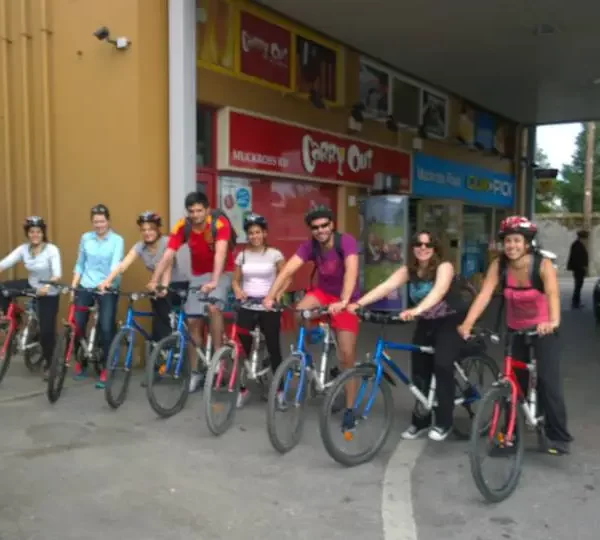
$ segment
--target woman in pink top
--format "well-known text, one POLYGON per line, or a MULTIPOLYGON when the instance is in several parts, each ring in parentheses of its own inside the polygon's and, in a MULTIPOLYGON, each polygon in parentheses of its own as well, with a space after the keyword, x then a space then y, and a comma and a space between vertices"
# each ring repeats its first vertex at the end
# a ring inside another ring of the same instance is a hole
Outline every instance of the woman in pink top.
MULTIPOLYGON (((569 443, 573 440, 567 429, 567 419, 560 373, 560 342, 556 331, 560 323, 560 297, 556 272, 550 260, 543 258, 532 249, 532 243, 537 233, 537 227, 525 217, 511 216, 501 222, 499 236, 504 246, 504 253, 491 263, 479 294, 473 303, 464 321, 457 331, 466 339, 470 336, 473 326, 486 309, 497 287, 501 284, 505 301, 507 328, 515 330, 536 327, 539 335, 534 343, 538 364, 538 389, 540 412, 545 414, 545 425, 546 439, 543 450, 553 455, 561 455, 569 452, 569 443)), ((512 354, 515 359, 527 361, 528 348, 524 336, 514 336, 512 354)), ((525 370, 516 373, 523 388, 527 388, 528 374, 525 370)))

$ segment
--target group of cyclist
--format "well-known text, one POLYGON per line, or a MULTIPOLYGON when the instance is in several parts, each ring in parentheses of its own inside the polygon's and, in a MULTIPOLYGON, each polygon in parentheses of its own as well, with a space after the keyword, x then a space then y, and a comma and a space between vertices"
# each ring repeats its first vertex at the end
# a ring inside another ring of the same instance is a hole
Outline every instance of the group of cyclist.
MULTIPOLYGON (((357 241, 349 234, 336 232, 333 211, 320 205, 309 210, 305 217, 310 236, 287 262, 281 252, 267 244, 268 224, 264 217, 254 214, 246 215, 243 225, 249 241, 234 259, 234 232, 227 216, 218 209, 212 209, 205 194, 194 191, 185 198, 186 217, 176 224, 169 236, 163 235, 161 217, 150 211, 137 217, 141 238, 124 258, 124 240, 110 228, 110 213, 105 205, 94 206, 91 211, 92 230, 82 235, 71 286, 80 288, 73 299, 77 305, 88 306, 94 301, 92 289, 105 291, 99 302, 99 328, 105 358, 114 335, 117 297, 109 292, 118 287, 121 276, 139 257, 151 274, 146 288, 155 292, 152 338, 157 341, 170 333, 169 308, 182 298, 171 291, 193 288, 204 294, 189 294, 184 308, 188 315, 208 314, 209 328, 215 349, 221 345, 224 329, 223 311, 230 289, 239 301, 255 300, 239 310, 237 322, 243 347, 249 352, 252 338, 244 333, 259 323, 274 371, 281 362, 280 312, 274 310, 295 273, 307 262, 314 262, 316 281, 296 306, 300 310, 328 306, 332 328, 336 330, 341 369, 355 366, 359 319, 357 312, 407 284, 411 306, 399 315, 403 321, 417 320, 413 338, 414 344, 435 346, 435 355, 414 353, 412 360, 413 381, 425 393, 433 373, 436 377, 438 399, 434 417, 420 415, 416 406, 411 423, 401 436, 412 440, 427 432, 431 441, 444 441, 452 431, 454 399, 453 366, 474 326, 487 307, 499 284, 503 290, 507 328, 516 330, 536 326, 539 335, 535 343, 538 360, 540 408, 544 411, 548 453, 568 454, 570 442, 559 365, 559 345, 560 303, 557 278, 553 265, 533 248, 537 227, 525 217, 511 216, 501 223, 499 235, 504 247, 503 254, 491 263, 481 290, 470 306, 464 299, 452 264, 444 258, 438 239, 425 230, 414 235, 408 264, 400 266, 386 281, 361 297, 358 284, 359 266, 357 241), (189 277, 177 266, 176 253, 185 244, 189 247, 191 264, 189 277), (206 303, 206 295, 222 301, 206 303)), ((28 240, 0 262, 0 272, 22 261, 29 273, 28 281, 9 284, 10 288, 30 286, 37 289, 42 348, 46 369, 52 355, 58 299, 52 287, 39 283, 62 279, 60 252, 46 237, 46 225, 40 217, 30 217, 23 226, 28 240)), ((346 406, 342 420, 342 431, 353 430, 357 422, 353 408, 356 390, 350 383, 346 388, 346 406)), ((195 342, 202 342, 204 318, 189 318, 189 331, 195 342)), ((189 355, 193 366, 189 391, 195 391, 202 380, 194 353, 189 355)), ((517 343, 512 356, 527 361, 525 343, 517 343)), ((76 377, 86 376, 86 365, 76 366, 76 377)), ((86 312, 78 312, 78 325, 86 325, 86 312)), ((102 387, 107 375, 103 368, 96 386, 102 387)), ((237 405, 242 406, 248 391, 244 388, 237 405)), ((7 301, 3 298, 0 306, 5 310, 7 301)))

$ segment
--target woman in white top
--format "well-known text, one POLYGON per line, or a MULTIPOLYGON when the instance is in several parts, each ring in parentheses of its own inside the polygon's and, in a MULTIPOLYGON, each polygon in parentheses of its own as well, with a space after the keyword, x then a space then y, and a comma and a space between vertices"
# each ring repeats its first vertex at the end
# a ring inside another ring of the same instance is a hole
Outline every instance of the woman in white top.
MULTIPOLYGON (((235 268, 232 283, 233 292, 238 300, 245 300, 249 299, 260 301, 266 296, 285 262, 282 254, 279 250, 267 246, 266 242, 268 225, 264 217, 256 214, 251 214, 245 217, 243 226, 248 238, 248 246, 235 258, 235 268)), ((266 311, 262 305, 257 305, 252 307, 240 309, 237 318, 237 327, 250 331, 258 324, 265 338, 265 342, 273 373, 282 362, 280 338, 281 313, 277 311, 266 311)), ((252 339, 250 335, 239 333, 239 339, 247 355, 251 352, 252 339)), ((238 407, 242 406, 249 394, 246 388, 242 388, 238 402, 238 407)))
MULTIPOLYGON (((56 328, 56 320, 59 304, 59 297, 56 290, 52 287, 41 283, 41 281, 51 281, 58 282, 62 276, 60 251, 55 245, 48 242, 46 231, 47 227, 42 217, 32 216, 25 219, 24 229, 28 242, 21 245, 0 261, 0 273, 22 261, 28 273, 28 279, 7 281, 2 284, 7 288, 20 290, 30 288, 36 289, 39 296, 36 300, 36 304, 39 322, 40 342, 43 358, 44 374, 47 375, 55 344, 56 328)), ((0 306, 3 312, 7 310, 11 298, 2 297, 0 299, 0 306)))

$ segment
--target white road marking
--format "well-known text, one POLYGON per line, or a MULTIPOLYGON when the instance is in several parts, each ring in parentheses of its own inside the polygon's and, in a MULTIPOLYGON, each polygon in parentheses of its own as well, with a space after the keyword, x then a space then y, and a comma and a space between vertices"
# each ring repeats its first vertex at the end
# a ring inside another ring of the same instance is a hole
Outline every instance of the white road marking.
POLYGON ((384 540, 418 540, 416 525, 414 518, 412 499, 411 474, 417 459, 423 450, 427 442, 424 438, 412 441, 400 441, 389 461, 384 476, 382 499, 382 511, 384 540))

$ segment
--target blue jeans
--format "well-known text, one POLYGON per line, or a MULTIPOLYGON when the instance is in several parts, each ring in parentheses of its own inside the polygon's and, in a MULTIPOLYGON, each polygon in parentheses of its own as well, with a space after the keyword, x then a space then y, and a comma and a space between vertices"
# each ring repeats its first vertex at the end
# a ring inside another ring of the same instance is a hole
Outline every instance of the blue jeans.
MULTIPOLYGON (((102 366, 106 366, 106 360, 108 356, 108 352, 116 331, 116 313, 118 296, 114 294, 105 294, 98 297, 98 335, 103 351, 102 366)), ((78 292, 74 303, 78 306, 92 307, 94 303, 95 295, 88 292, 78 292)), ((89 312, 85 311, 77 311, 75 314, 76 323, 83 333, 88 324, 89 312)))

